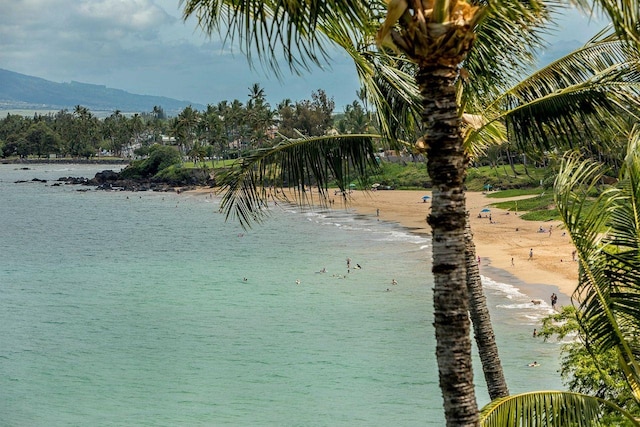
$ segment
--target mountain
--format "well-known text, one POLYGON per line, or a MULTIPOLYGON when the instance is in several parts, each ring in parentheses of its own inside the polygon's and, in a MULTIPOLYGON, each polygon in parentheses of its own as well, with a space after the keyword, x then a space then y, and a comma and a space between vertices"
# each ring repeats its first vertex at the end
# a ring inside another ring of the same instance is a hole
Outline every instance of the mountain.
POLYGON ((190 105, 197 109, 205 109, 203 105, 165 97, 133 94, 122 90, 110 88, 103 85, 87 84, 73 81, 69 83, 57 83, 40 78, 0 69, 0 110, 58 110, 65 109, 72 110, 77 105, 83 106, 94 112, 112 112, 119 109, 122 113, 147 112, 152 111, 154 106, 160 106, 169 116, 175 116, 186 107, 190 105))

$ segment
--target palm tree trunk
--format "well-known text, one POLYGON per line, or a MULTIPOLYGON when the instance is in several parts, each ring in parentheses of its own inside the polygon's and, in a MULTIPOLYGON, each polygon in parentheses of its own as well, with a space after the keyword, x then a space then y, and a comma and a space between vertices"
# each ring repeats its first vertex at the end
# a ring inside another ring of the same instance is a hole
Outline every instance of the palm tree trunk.
POLYGON ((465 198, 463 184, 467 162, 462 143, 461 124, 456 101, 455 84, 457 73, 456 67, 421 65, 416 77, 423 101, 422 120, 426 126, 429 144, 427 151, 427 167, 433 186, 432 212, 428 217, 433 237, 434 313, 434 322, 436 338, 436 355, 439 373, 439 382, 444 401, 445 418, 449 427, 479 426, 479 417, 473 382, 471 354, 470 323, 468 313, 468 297, 466 283, 465 247, 464 237, 466 218, 465 198))
POLYGON ((476 250, 469 222, 469 214, 467 211, 467 220, 465 228, 465 244, 467 275, 467 286, 469 297, 469 311, 474 332, 475 339, 481 361, 485 379, 491 400, 508 396, 509 393, 500 360, 485 295, 483 291, 478 264, 476 260, 476 250))

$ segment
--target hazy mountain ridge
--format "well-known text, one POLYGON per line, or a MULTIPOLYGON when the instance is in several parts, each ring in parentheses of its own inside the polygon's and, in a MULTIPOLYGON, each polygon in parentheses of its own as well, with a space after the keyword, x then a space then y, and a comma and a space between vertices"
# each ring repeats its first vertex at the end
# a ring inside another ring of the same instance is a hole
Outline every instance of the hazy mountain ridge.
POLYGON ((0 68, 0 110, 20 109, 49 110, 73 109, 76 105, 81 105, 93 111, 112 111, 119 110, 123 112, 151 112, 154 106, 160 106, 169 115, 175 116, 186 107, 190 105, 197 109, 204 109, 205 106, 195 103, 173 99, 166 97, 134 94, 118 89, 109 88, 103 85, 97 85, 77 82, 73 81, 69 83, 57 83, 37 77, 22 74, 0 68))

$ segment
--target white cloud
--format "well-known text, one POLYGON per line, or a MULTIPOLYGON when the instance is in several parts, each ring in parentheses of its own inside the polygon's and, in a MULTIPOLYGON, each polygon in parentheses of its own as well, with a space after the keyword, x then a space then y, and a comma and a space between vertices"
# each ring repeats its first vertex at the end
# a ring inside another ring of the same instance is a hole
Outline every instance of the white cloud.
POLYGON ((157 34, 163 26, 172 24, 176 19, 167 14, 164 10, 149 0, 103 0, 99 1, 86 1, 76 3, 76 16, 71 19, 77 19, 78 27, 84 27, 92 30, 105 31, 109 34, 157 34))
MULTIPOLYGON (((183 21, 179 0, 0 0, 0 68, 40 77, 59 82, 77 81, 104 85, 137 93, 165 96, 204 104, 237 98, 244 102, 250 85, 258 81, 265 89, 270 102, 274 104, 286 97, 294 100, 309 99, 312 91, 322 88, 335 98, 337 110, 355 99, 358 86, 354 68, 349 59, 339 54, 335 54, 329 71, 314 70, 301 76, 285 75, 283 81, 277 81, 272 74, 266 73, 258 63, 253 71, 238 48, 223 46, 216 34, 210 39, 201 33, 194 18, 183 21)), ((589 37, 595 31, 583 24, 589 19, 573 15, 559 25, 557 39, 568 35, 583 42, 588 38, 583 36, 585 28, 589 29, 589 37)))

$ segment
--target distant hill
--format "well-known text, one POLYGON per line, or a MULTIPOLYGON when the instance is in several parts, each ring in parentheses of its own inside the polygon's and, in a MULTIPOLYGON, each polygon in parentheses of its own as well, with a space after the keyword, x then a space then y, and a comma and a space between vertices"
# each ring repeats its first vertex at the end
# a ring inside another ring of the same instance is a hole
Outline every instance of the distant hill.
POLYGON ((72 110, 77 105, 83 106, 94 112, 112 112, 119 109, 122 113, 149 112, 156 106, 161 106, 167 115, 175 116, 188 105, 200 110, 206 108, 203 105, 165 97, 133 94, 122 90, 110 88, 103 85, 87 84, 73 81, 69 83, 57 83, 40 78, 0 69, 0 110, 58 110, 65 109, 72 110))

